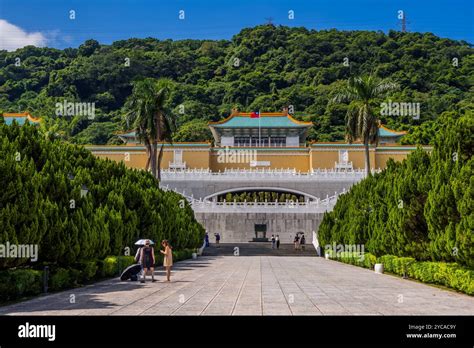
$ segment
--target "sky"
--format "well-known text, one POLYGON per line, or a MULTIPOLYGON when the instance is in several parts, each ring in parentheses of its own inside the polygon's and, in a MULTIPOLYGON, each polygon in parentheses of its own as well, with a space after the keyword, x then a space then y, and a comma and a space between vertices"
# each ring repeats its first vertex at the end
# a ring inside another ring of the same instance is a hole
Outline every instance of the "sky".
POLYGON ((244 28, 266 23, 270 19, 275 25, 298 26, 319 30, 335 28, 341 30, 400 30, 399 10, 404 11, 407 22, 407 30, 413 32, 431 32, 441 37, 462 40, 474 44, 474 0, 272 0, 0 0, 0 49, 12 50, 29 44, 60 48, 77 47, 88 39, 94 39, 103 44, 109 44, 115 41, 135 37, 141 38, 150 37, 161 39, 229 39, 244 28), (293 11, 295 18, 289 19, 289 11, 293 11), (75 11, 75 19, 70 19, 71 11, 75 11), (179 19, 180 11, 184 11, 184 19, 179 19))

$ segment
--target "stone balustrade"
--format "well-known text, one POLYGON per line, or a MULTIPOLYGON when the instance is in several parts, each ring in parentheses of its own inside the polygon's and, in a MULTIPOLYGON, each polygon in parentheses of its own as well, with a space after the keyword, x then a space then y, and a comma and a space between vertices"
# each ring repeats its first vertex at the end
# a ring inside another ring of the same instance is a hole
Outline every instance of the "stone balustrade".
POLYGON ((299 213, 321 213, 332 210, 337 200, 340 195, 346 193, 345 189, 340 193, 334 192, 336 193, 332 196, 327 195, 325 199, 309 200, 301 202, 288 200, 284 202, 271 202, 267 201, 263 202, 253 201, 246 202, 226 201, 219 202, 200 199, 198 200, 186 194, 186 192, 180 192, 175 189, 171 189, 167 186, 160 187, 165 191, 172 191, 182 195, 190 204, 194 211, 200 213, 229 212, 240 212, 263 213, 269 212, 274 213, 286 213, 290 212, 299 213))
MULTIPOLYGON (((246 169, 236 170, 238 169, 227 170, 223 172, 211 172, 206 169, 194 169, 176 170, 172 169, 162 170, 162 181, 173 180, 196 180, 219 181, 225 181, 233 179, 276 179, 284 181, 301 181, 350 180, 359 181, 365 177, 365 170, 354 169, 348 170, 320 169, 309 172, 303 172, 288 168, 289 169, 260 169, 250 170, 246 169)), ((380 169, 371 171, 373 173, 380 172, 380 169)))

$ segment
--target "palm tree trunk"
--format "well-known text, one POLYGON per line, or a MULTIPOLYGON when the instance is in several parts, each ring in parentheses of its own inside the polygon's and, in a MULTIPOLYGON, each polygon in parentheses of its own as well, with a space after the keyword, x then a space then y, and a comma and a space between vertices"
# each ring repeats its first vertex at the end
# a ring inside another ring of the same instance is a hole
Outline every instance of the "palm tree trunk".
POLYGON ((146 140, 144 141, 147 155, 147 160, 145 168, 146 171, 148 171, 150 167, 151 153, 152 155, 151 149, 151 145, 149 140, 148 139, 144 139, 146 140))
POLYGON ((148 171, 150 167, 150 153, 151 152, 147 151, 147 160, 145 168, 145 171, 148 171))
POLYGON ((156 142, 154 142, 152 148, 151 157, 150 155, 151 161, 151 168, 152 174, 156 179, 157 177, 157 155, 156 157, 157 150, 157 146, 156 142))
POLYGON ((370 174, 371 173, 370 168, 370 161, 369 144, 367 140, 365 143, 364 141, 365 157, 365 162, 366 176, 368 177, 370 174))
POLYGON ((161 164, 163 156, 164 152, 163 154, 164 143, 163 143, 160 148, 160 149, 157 161, 157 175, 158 181, 161 181, 161 164))

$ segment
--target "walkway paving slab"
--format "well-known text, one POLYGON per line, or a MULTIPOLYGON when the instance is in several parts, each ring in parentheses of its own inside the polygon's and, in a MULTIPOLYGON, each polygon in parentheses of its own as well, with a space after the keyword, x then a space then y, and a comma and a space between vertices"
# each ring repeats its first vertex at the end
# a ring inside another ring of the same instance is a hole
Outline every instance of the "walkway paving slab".
POLYGON ((385 274, 381 275, 369 270, 317 257, 285 256, 223 256, 215 255, 176 263, 172 273, 172 282, 166 282, 163 270, 156 271, 156 283, 121 282, 117 279, 111 279, 80 288, 44 296, 16 304, 0 307, 0 315, 474 315, 474 297, 385 274), (71 295, 75 296, 75 302, 71 303, 71 295))

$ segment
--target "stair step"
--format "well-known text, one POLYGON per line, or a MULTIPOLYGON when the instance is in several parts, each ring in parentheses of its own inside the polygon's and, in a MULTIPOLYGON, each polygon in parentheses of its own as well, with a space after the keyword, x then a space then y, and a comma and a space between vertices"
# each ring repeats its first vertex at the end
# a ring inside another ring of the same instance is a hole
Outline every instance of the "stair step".
POLYGON ((217 246, 213 244, 203 250, 203 256, 222 256, 226 255, 233 256, 237 246, 240 256, 317 256, 316 250, 312 244, 305 244, 305 250, 295 250, 293 244, 281 244, 279 249, 272 249, 270 243, 252 242, 254 243, 231 243, 221 244, 217 246))

